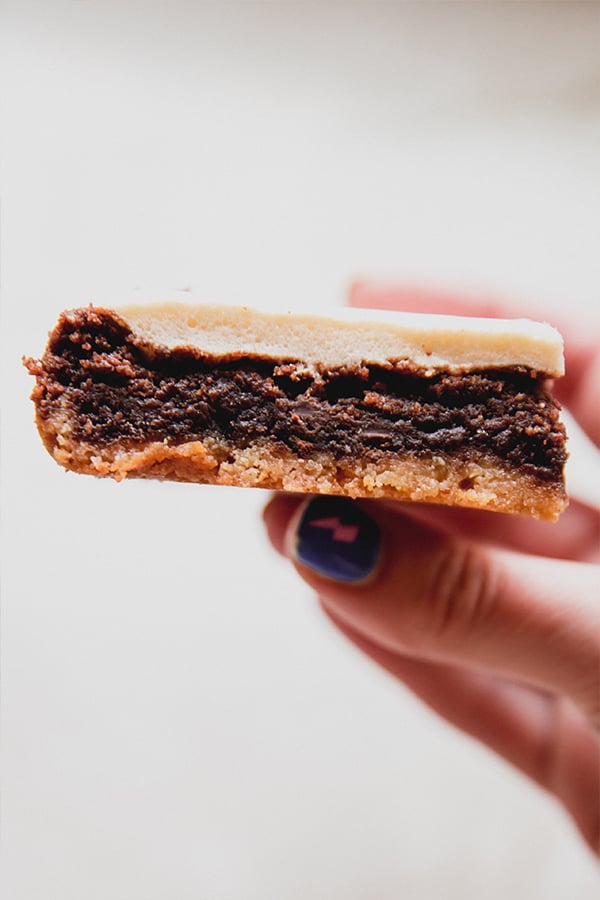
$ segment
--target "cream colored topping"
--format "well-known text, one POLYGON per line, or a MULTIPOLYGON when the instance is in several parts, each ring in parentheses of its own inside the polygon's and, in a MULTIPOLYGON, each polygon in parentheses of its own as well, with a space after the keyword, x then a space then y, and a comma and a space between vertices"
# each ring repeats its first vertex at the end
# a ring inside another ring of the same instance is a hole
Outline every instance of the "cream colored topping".
POLYGON ((308 366, 339 367, 367 363, 385 365, 407 362, 427 370, 466 371, 483 368, 524 366, 551 376, 564 374, 563 342, 561 335, 550 325, 523 319, 489 319, 342 308, 327 316, 304 313, 267 313, 245 307, 167 303, 129 306, 116 310, 142 340, 171 348, 192 346, 212 355, 236 354, 301 360, 308 366))

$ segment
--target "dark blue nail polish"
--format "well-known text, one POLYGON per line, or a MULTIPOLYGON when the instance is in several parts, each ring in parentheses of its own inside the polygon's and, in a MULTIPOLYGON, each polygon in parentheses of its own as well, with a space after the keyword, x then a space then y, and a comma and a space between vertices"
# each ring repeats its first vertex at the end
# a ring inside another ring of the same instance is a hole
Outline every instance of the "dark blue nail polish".
POLYGON ((294 552, 296 561, 333 580, 350 583, 363 581, 374 569, 378 560, 380 548, 380 531, 378 526, 364 510, 346 498, 319 496, 310 500, 304 510, 296 532, 294 552))

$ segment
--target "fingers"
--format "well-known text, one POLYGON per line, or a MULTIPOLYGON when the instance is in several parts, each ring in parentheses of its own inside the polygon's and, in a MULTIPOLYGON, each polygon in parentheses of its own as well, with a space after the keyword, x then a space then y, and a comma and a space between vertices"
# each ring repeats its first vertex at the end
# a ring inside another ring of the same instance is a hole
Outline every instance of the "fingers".
MULTIPOLYGON (((474 540, 486 542, 532 554, 569 560, 592 562, 599 559, 600 551, 600 514, 572 501, 557 523, 551 523, 494 513, 488 511, 427 504, 411 504, 410 515, 433 525, 474 540)), ((391 502, 391 506, 397 510, 398 504, 391 502)))
POLYGON ((489 746, 527 774, 531 778, 545 785, 546 768, 543 762, 552 700, 551 695, 503 681, 486 673, 466 669, 456 665, 422 660, 385 649, 353 630, 330 609, 326 600, 322 600, 322 607, 332 622, 351 642, 383 668, 401 681, 425 703, 451 723, 489 746))
POLYGON ((400 680, 432 709, 452 724, 486 745, 543 787, 556 795, 570 812, 589 846, 597 853, 600 848, 600 768, 598 764, 598 744, 584 719, 569 705, 548 694, 503 681, 484 673, 446 664, 433 663, 390 652, 353 631, 322 601, 324 611, 344 635, 378 664, 400 680))
POLYGON ((600 728, 600 622, 597 569, 587 564, 535 558, 478 544, 378 503, 353 503, 342 498, 316 497, 299 505, 282 507, 277 497, 266 512, 266 521, 302 577, 321 596, 329 611, 350 629, 389 652, 487 669, 568 696, 600 728))

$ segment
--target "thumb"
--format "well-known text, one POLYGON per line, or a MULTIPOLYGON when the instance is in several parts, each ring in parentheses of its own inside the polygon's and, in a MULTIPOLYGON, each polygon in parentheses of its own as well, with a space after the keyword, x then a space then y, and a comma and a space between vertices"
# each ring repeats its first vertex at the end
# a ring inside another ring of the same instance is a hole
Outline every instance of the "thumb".
POLYGON ((276 497, 264 515, 272 541, 294 561, 299 573, 321 597, 327 608, 348 627, 388 650, 431 660, 455 662, 485 668, 570 697, 600 731, 600 619, 598 569, 589 564, 526 556, 479 544, 410 517, 402 509, 375 502, 354 502, 343 498, 318 496, 294 506, 276 497))

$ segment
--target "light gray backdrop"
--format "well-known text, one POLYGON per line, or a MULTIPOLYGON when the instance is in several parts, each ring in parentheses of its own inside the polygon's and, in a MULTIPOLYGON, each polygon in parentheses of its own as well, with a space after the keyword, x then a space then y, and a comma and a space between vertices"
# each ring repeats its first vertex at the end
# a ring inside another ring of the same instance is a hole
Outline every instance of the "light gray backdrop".
POLYGON ((284 307, 340 305, 350 280, 362 275, 548 302, 548 318, 561 310, 589 324, 597 313, 600 116, 599 4, 301 4, 16 0, 3 3, 2 50, 2 545, 2 881, 5 900, 300 900, 307 897, 346 900, 408 900, 596 897, 600 886, 595 865, 555 803, 477 745, 447 727, 345 644, 323 620, 310 593, 268 548, 258 518, 265 498, 257 492, 148 483, 118 485, 64 474, 45 454, 32 424, 31 381, 20 364, 20 354, 38 354, 60 309, 81 303, 152 298, 190 288, 196 298, 284 307))

